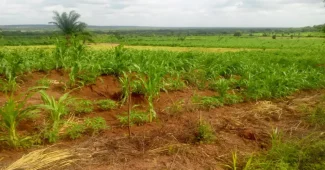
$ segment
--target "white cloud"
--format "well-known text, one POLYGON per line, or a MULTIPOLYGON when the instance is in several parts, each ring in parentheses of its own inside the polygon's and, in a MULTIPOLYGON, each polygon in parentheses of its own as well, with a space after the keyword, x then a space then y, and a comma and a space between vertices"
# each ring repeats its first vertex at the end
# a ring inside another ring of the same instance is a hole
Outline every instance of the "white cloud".
POLYGON ((124 25, 147 26, 163 26, 218 27, 289 27, 313 25, 324 23, 325 9, 324 5, 321 0, 223 0, 127 0, 27 0, 0 0, 0 25, 15 24, 45 24, 51 21, 52 15, 51 11, 55 10, 60 12, 64 11, 75 10, 82 15, 81 20, 91 25, 124 25))

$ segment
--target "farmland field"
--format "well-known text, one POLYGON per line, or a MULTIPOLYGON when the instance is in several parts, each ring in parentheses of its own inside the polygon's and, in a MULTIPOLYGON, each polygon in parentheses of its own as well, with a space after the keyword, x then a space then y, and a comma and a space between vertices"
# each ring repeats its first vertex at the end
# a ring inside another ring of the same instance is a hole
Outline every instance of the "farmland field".
POLYGON ((323 153, 325 146, 323 131, 325 127, 325 38, 316 37, 263 37, 258 34, 254 36, 237 37, 229 36, 188 36, 183 39, 170 36, 133 37, 122 40, 106 40, 96 37, 97 43, 83 44, 76 38, 71 38, 71 43, 67 46, 64 39, 58 39, 54 45, 8 46, 0 46, 0 167, 14 169, 20 166, 13 163, 23 155, 45 149, 39 155, 55 150, 75 163, 69 168, 76 169, 146 169, 278 169, 322 169, 325 165, 325 157, 323 153))

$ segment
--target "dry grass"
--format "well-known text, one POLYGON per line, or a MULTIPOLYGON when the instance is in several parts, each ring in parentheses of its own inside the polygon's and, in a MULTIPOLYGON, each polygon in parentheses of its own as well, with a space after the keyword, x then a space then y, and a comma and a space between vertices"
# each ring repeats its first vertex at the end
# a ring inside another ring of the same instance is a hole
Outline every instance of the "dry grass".
POLYGON ((255 107, 252 111, 253 114, 254 112, 254 117, 258 119, 266 119, 277 120, 277 121, 281 119, 281 114, 282 116, 283 109, 270 101, 260 101, 262 102, 257 102, 255 107))
POLYGON ((70 150, 66 149, 51 150, 51 148, 45 148, 47 149, 42 149, 34 151, 24 156, 3 170, 13 170, 24 169, 33 170, 52 169, 62 169, 72 165, 77 161, 77 157, 70 150))

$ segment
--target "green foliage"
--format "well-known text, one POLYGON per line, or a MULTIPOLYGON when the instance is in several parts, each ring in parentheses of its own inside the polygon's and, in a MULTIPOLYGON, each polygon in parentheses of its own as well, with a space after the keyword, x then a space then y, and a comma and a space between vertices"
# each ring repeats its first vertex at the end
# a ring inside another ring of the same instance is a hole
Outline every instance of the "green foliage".
POLYGON ((153 104, 154 100, 158 95, 159 97, 159 93, 162 87, 163 76, 165 71, 162 64, 158 64, 154 65, 148 63, 147 62, 146 67, 141 76, 139 76, 139 80, 141 81, 144 88, 146 97, 148 98, 149 108, 149 122, 152 122, 157 116, 156 111, 154 110, 154 106, 153 104))
POLYGON ((224 96, 225 97, 220 99, 222 100, 224 104, 229 104, 229 105, 238 103, 243 102, 243 100, 242 96, 233 94, 226 94, 228 95, 224 96))
POLYGON ((276 35, 272 35, 272 39, 276 39, 277 36, 276 35))
POLYGON ((182 79, 181 80, 181 76, 179 72, 177 75, 176 73, 176 77, 170 77, 166 78, 163 80, 164 84, 164 89, 166 89, 168 91, 172 91, 183 90, 186 86, 186 85, 182 79))
POLYGON ((17 132, 17 127, 21 121, 30 117, 37 112, 37 108, 34 106, 27 106, 27 99, 31 97, 29 93, 26 97, 21 100, 19 98, 16 102, 16 99, 12 96, 10 96, 4 105, 0 107, 0 128, 5 130, 5 131, 8 136, 4 138, 8 145, 14 148, 20 147, 30 138, 20 138, 17 132))
POLYGON ((68 113, 67 105, 68 105, 71 100, 69 97, 69 93, 66 93, 57 100, 52 96, 50 96, 44 91, 40 91, 41 97, 43 104, 40 104, 38 107, 49 111, 49 118, 51 122, 45 133, 45 138, 47 138, 51 144, 57 141, 59 137, 59 131, 62 123, 61 118, 68 113))
POLYGON ((104 130, 109 129, 109 127, 106 123, 105 119, 104 119, 101 117, 96 117, 92 118, 86 118, 83 123, 72 122, 68 122, 68 127, 66 131, 66 135, 71 139, 73 139, 73 140, 81 137, 83 133, 89 132, 93 134, 97 134, 101 131, 104 130))
POLYGON ((218 107, 223 106, 223 101, 219 99, 221 98, 216 97, 200 96, 194 96, 192 99, 193 104, 197 106, 198 106, 199 109, 212 109, 218 107))
POLYGON ((200 121, 197 127, 197 129, 196 140, 201 143, 211 143, 215 142, 216 139, 215 132, 212 126, 208 123, 204 121, 200 121))
POLYGON ((242 36, 242 33, 239 31, 238 31, 234 33, 234 36, 238 37, 242 36))
POLYGON ((163 110, 169 115, 174 116, 178 115, 184 111, 185 110, 184 106, 185 108, 185 101, 183 100, 178 100, 180 101, 173 102, 173 104, 165 109, 163 110))
POLYGON ((300 140, 295 140, 293 139, 289 141, 283 141, 282 136, 278 131, 274 131, 272 137, 272 148, 265 153, 267 154, 258 155, 254 156, 251 161, 249 165, 246 169, 248 170, 252 169, 263 170, 288 169, 297 170, 301 169, 306 170, 320 170, 324 168, 325 164, 325 154, 324 156, 325 147, 324 136, 317 134, 313 134, 300 140))
POLYGON ((228 92, 231 88, 230 87, 230 83, 233 83, 231 82, 233 81, 224 79, 220 79, 216 81, 212 84, 210 84, 210 89, 218 92, 221 97, 225 97, 228 93, 228 92))
POLYGON ((67 128, 66 134, 69 138, 74 140, 75 139, 80 138, 82 135, 86 130, 86 126, 83 124, 78 123, 74 122, 70 122, 68 125, 69 128, 67 128))
POLYGON ((17 85, 16 78, 18 77, 11 77, 10 75, 10 77, 4 80, 1 80, 0 78, 0 91, 6 93, 15 92, 18 86, 19 87, 18 83, 17 85))
POLYGON ((83 32, 87 25, 84 23, 77 20, 82 16, 74 11, 71 11, 68 15, 65 11, 61 14, 60 14, 56 11, 52 12, 54 13, 53 22, 50 22, 50 24, 54 24, 55 25, 66 35, 70 35, 75 34, 81 32, 83 32))
POLYGON ((91 113, 93 110, 93 102, 89 100, 81 99, 82 100, 78 100, 74 101, 73 107, 76 114, 82 114, 91 113))
POLYGON ((108 99, 104 100, 102 100, 96 101, 96 103, 101 110, 107 111, 113 109, 115 109, 117 107, 117 103, 115 101, 108 99))
MULTIPOLYGON (((130 115, 130 123, 131 127, 133 125, 139 125, 137 126, 143 125, 148 122, 149 122, 148 114, 144 112, 138 111, 132 111, 130 115)), ((122 126, 128 126, 128 113, 122 113, 122 114, 117 116, 118 119, 122 126)))
POLYGON ((318 105, 314 108, 306 111, 310 112, 308 116, 307 117, 307 121, 311 123, 312 125, 319 126, 323 127, 325 124, 325 109, 324 105, 320 104, 321 105, 318 105))
POLYGON ((101 117, 96 117, 92 118, 89 118, 85 119, 85 126, 86 126, 88 130, 92 132, 92 134, 96 134, 100 132, 102 130, 109 129, 109 127, 106 123, 105 119, 101 117))
POLYGON ((51 81, 50 80, 46 78, 43 78, 37 81, 37 85, 45 87, 49 87, 51 85, 51 81))

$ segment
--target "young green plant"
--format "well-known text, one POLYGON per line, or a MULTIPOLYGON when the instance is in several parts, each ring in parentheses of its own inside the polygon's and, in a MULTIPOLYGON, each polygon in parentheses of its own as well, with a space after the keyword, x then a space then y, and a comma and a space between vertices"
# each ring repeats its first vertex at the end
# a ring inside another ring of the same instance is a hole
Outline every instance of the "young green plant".
POLYGON ((53 143, 57 141, 59 137, 59 130, 61 123, 61 118, 65 115, 66 115, 68 111, 67 109, 67 105, 71 99, 70 97, 69 99, 69 93, 66 93, 57 100, 52 96, 49 96, 44 90, 40 91, 42 102, 43 100, 43 104, 40 104, 39 107, 49 111, 49 118, 51 121, 51 126, 48 132, 45 133, 45 137, 49 139, 49 142, 53 143))

